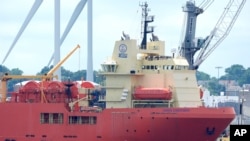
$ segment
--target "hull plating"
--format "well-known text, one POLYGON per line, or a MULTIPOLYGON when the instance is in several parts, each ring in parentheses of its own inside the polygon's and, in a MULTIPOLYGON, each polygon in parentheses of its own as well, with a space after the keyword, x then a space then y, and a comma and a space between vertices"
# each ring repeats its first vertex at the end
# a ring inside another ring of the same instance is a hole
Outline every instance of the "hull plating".
POLYGON ((0 106, 1 115, 0 126, 1 124, 0 133, 0 140, 4 140, 11 139, 17 141, 24 141, 28 140, 37 141, 61 141, 65 140, 84 141, 96 141, 100 140, 105 141, 151 141, 155 140, 159 141, 163 140, 176 141, 190 140, 191 141, 214 141, 234 117, 235 114, 233 108, 140 108, 106 109, 102 111, 83 112, 69 112, 64 104, 20 103, 2 103, 0 106), (52 123, 42 124, 41 121, 41 113, 63 113, 63 121, 59 124, 52 123), (70 124, 68 116, 89 116, 96 117, 96 122, 91 124, 70 124))

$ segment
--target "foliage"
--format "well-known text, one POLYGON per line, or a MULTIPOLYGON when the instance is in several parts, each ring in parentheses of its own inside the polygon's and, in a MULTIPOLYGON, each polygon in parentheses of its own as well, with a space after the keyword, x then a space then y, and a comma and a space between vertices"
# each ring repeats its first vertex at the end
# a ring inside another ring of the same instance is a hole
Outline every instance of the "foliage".
POLYGON ((22 75, 23 73, 23 71, 18 68, 13 68, 15 69, 11 69, 10 74, 17 75, 22 75))
POLYGON ((241 87, 244 84, 250 84, 250 68, 245 69, 242 65, 236 64, 234 65, 233 65, 230 67, 225 69, 225 72, 226 74, 220 78, 223 80, 235 80, 241 87))
POLYGON ((197 71, 196 74, 197 80, 201 80, 205 81, 206 80, 210 80, 210 75, 207 74, 203 72, 199 71, 197 71))
POLYGON ((38 73, 36 74, 39 75, 43 75, 48 73, 51 68, 52 70, 53 66, 52 64, 50 67, 46 66, 42 68, 42 70, 38 73))
POLYGON ((220 92, 225 91, 225 86, 224 86, 220 84, 219 84, 218 80, 214 77, 209 81, 208 85, 208 89, 212 95, 220 95, 220 92))
POLYGON ((241 79, 245 71, 245 69, 242 65, 236 64, 234 65, 233 65, 230 67, 225 69, 225 71, 226 75, 222 76, 221 79, 224 80, 237 80, 241 79))
POLYGON ((197 71, 196 76, 197 76, 197 80, 200 81, 204 81, 208 83, 205 83, 205 85, 212 95, 219 95, 221 91, 225 91, 225 86, 224 86, 220 84, 219 83, 218 79, 214 77, 210 78, 210 75, 207 74, 203 72, 197 71))
MULTIPOLYGON (((5 73, 9 73, 10 70, 6 67, 2 65, 0 65, 0 73, 5 73)), ((2 75, 3 75, 4 74, 2 74, 2 75)))
MULTIPOLYGON (((8 91, 14 91, 14 85, 21 82, 25 80, 26 79, 13 79, 9 80, 7 84, 8 86, 8 91)), ((9 74, 14 75, 22 75, 23 73, 23 71, 18 68, 13 68, 15 69, 11 69, 9 74)))
POLYGON ((247 69, 243 71, 245 73, 241 74, 241 76, 238 82, 240 86, 243 86, 243 84, 250 84, 250 68, 247 69))
MULTIPOLYGON (((0 73, 2 73, 1 75, 5 74, 12 75, 22 75, 23 73, 23 71, 18 68, 14 68, 10 70, 6 67, 1 65, 0 66, 0 73)), ((15 84, 20 82, 24 80, 24 79, 19 80, 15 79, 12 79, 7 82, 8 91, 14 91, 14 86, 15 84)))
POLYGON ((99 71, 94 71, 94 82, 95 82, 103 86, 105 86, 105 76, 103 75, 101 75, 101 70, 97 70, 99 71))
MULTIPOLYGON (((233 65, 225 69, 225 75, 221 76, 218 80, 215 78, 210 78, 210 80, 208 84, 208 89, 211 93, 212 94, 219 94, 220 91, 224 91, 225 89, 225 87, 224 86, 219 84, 218 81, 221 80, 233 80, 237 82, 238 82, 239 86, 242 86, 244 84, 250 84, 250 68, 245 69, 242 65, 236 64, 233 65)), ((197 80, 204 80, 203 78, 207 75, 199 72, 197 72, 197 80)))
MULTIPOLYGON (((61 77, 62 81, 65 81, 69 79, 73 81, 74 80, 76 79, 73 79, 73 72, 72 72, 69 70, 67 70, 63 67, 61 67, 61 73, 62 79, 61 77)), ((79 73, 78 72, 78 74, 79 74, 79 73)), ((79 79, 78 78, 78 80, 79 80, 79 79)))
POLYGON ((86 80, 86 74, 87 74, 86 70, 79 70, 73 73, 72 74, 71 78, 73 81, 78 80, 86 80))

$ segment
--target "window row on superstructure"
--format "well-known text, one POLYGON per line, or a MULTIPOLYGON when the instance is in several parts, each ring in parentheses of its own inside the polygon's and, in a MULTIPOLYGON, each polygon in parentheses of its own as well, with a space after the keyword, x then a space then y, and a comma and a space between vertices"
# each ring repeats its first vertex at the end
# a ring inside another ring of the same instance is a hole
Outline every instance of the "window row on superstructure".
POLYGON ((176 65, 162 65, 162 68, 161 65, 143 65, 142 68, 142 70, 187 70, 188 68, 188 66, 176 65))
POLYGON ((101 65, 104 72, 116 72, 117 66, 117 64, 103 64, 101 65))
POLYGON ((151 61, 156 60, 163 60, 170 59, 173 57, 169 56, 147 56, 146 55, 145 60, 151 61))

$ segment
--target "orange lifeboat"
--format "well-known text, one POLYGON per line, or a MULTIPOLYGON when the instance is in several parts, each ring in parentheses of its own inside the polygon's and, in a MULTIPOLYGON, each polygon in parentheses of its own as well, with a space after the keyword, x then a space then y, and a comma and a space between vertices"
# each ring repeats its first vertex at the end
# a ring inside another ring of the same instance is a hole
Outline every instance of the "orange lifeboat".
POLYGON ((135 92, 134 93, 134 98, 137 100, 149 100, 153 99, 164 100, 170 100, 172 97, 172 93, 169 89, 163 88, 136 88, 135 92))

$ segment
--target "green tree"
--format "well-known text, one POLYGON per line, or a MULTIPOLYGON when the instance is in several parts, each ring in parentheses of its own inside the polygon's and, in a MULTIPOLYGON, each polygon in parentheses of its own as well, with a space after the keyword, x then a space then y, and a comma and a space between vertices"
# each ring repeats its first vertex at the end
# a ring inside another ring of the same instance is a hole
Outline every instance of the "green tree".
MULTIPOLYGON (((4 66, 0 66, 2 68, 0 68, 2 72, 7 73, 9 74, 7 75, 22 75, 23 73, 23 71, 18 68, 14 68, 10 70, 6 67, 4 66)), ((7 81, 7 85, 8 89, 7 87, 8 92, 10 92, 14 91, 14 88, 15 84, 16 84, 24 80, 25 79, 11 79, 7 81)), ((9 94, 8 95, 9 97, 9 94)))
POLYGON ((241 78, 243 75, 245 71, 245 69, 242 65, 236 64, 235 64, 230 67, 225 69, 225 71, 226 75, 222 77, 224 80, 236 80, 236 81, 240 79, 241 79, 241 78))
POLYGON ((22 75, 23 73, 23 71, 18 68, 13 68, 12 70, 11 68, 10 74, 15 75, 22 75))
POLYGON ((105 84, 105 76, 103 75, 101 75, 101 70, 97 70, 99 71, 94 71, 94 82, 98 83, 99 84, 104 86, 105 84))
POLYGON ((69 70, 67 70, 63 67, 61 67, 61 77, 62 81, 64 81, 70 79, 72 82, 73 80, 73 75, 74 73, 69 70))
POLYGON ((78 80, 86 80, 86 70, 80 70, 75 72, 74 72, 71 79, 75 81, 78 80))
POLYGON ((42 68, 42 70, 38 73, 36 74, 39 75, 43 75, 48 73, 53 67, 53 65, 49 66, 51 67, 46 66, 42 68))
POLYGON ((250 84, 250 68, 246 69, 242 75, 242 77, 238 80, 240 81, 238 81, 240 86, 242 86, 244 84, 250 84))
POLYGON ((210 80, 210 75, 207 74, 203 72, 199 71, 197 71, 196 74, 197 80, 201 80, 205 81, 206 80, 210 80))
MULTIPOLYGON (((2 65, 0 65, 0 73, 5 74, 3 73, 9 73, 10 70, 6 67, 2 65)), ((1 75, 2 74, 0 74, 0 75, 1 75)))
POLYGON ((210 91, 211 95, 218 95, 221 93, 219 92, 225 91, 225 86, 224 86, 220 84, 219 84, 218 80, 214 77, 209 81, 208 86, 208 90, 210 91))

